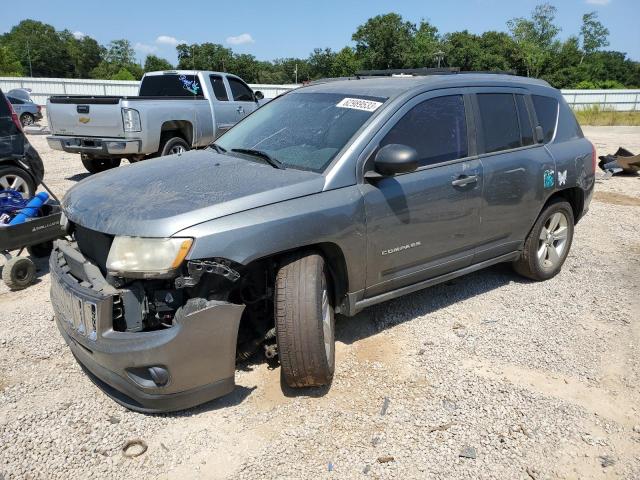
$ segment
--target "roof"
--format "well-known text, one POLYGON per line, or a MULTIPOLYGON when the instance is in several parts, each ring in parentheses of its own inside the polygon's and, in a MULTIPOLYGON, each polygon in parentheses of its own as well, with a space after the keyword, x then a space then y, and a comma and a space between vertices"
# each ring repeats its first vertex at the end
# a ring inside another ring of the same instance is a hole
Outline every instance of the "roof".
POLYGON ((478 73, 433 75, 421 76, 389 77, 374 77, 359 79, 351 79, 316 83, 296 90, 297 93, 331 93, 350 94, 386 98, 393 98, 412 90, 418 90, 423 91, 435 89, 476 86, 485 86, 522 87, 531 86, 551 88, 549 84, 542 80, 510 75, 478 73))

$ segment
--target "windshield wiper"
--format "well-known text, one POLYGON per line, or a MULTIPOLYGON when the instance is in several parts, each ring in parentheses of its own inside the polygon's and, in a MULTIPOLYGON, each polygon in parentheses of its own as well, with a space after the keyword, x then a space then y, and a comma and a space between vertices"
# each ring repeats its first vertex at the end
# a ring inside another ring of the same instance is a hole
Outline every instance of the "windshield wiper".
POLYGON ((218 145, 214 142, 210 144, 209 147, 213 148, 217 153, 221 154, 226 153, 226 149, 218 145))
POLYGON ((235 148, 230 151, 253 156, 260 158, 264 160, 272 166, 276 168, 283 170, 287 168, 278 160, 274 158, 264 151, 253 149, 235 148))

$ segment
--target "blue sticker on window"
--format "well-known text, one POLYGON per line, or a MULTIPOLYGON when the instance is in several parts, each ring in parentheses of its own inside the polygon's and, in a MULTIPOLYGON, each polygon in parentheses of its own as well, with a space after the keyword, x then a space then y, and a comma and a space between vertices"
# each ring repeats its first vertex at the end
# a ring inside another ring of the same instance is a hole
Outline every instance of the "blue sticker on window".
POLYGON ((555 171, 553 170, 545 170, 544 173, 544 188, 553 188, 555 184, 555 171))
POLYGON ((191 93, 195 95, 199 95, 200 86, 197 81, 198 80, 190 80, 185 76, 187 75, 181 75, 180 74, 179 79, 182 83, 183 88, 191 93))

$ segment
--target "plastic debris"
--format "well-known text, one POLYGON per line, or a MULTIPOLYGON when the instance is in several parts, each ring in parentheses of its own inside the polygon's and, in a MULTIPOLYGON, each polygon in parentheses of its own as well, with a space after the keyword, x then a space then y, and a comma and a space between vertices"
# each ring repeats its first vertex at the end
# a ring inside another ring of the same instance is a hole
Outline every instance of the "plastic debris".
POLYGON ((634 174, 640 172, 640 155, 636 155, 622 147, 619 147, 617 151, 613 154, 604 155, 599 157, 600 161, 598 164, 601 169, 613 175, 621 173, 630 174, 634 174))

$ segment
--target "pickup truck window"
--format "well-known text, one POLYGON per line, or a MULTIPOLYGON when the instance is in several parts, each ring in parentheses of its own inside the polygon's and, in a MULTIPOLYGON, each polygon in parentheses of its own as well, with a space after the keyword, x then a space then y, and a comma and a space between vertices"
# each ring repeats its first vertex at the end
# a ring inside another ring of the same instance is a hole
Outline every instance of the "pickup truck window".
POLYGON ((234 100, 239 101, 254 101, 254 96, 252 91, 248 86, 238 79, 231 77, 227 77, 231 90, 234 100))
POLYGON ((300 93, 287 94, 264 105, 219 138, 215 143, 229 152, 233 149, 248 149, 261 150, 280 162, 286 167, 312 171, 319 173, 323 172, 337 154, 358 130, 384 102, 387 98, 369 97, 329 93, 300 93))
POLYGON ((143 97, 150 96, 174 96, 172 97, 188 96, 192 97, 194 96, 203 97, 203 90, 197 75, 174 74, 164 74, 162 75, 153 75, 144 77, 140 88, 139 96, 143 97))
POLYGON ((413 147, 418 152, 421 166, 430 165, 468 156, 468 147, 466 127, 466 119, 463 98, 460 94, 429 99, 415 106, 397 122, 395 126, 389 131, 379 145, 401 144, 413 147))
POLYGON ((518 116, 514 99, 514 95, 510 93, 506 94, 478 94, 477 96, 482 124, 482 130, 481 134, 484 139, 485 152, 488 153, 517 148, 522 146, 518 122, 518 116))
POLYGON ((210 75, 210 80, 216 99, 220 101, 228 101, 228 97, 225 85, 222 76, 218 75, 210 75))

